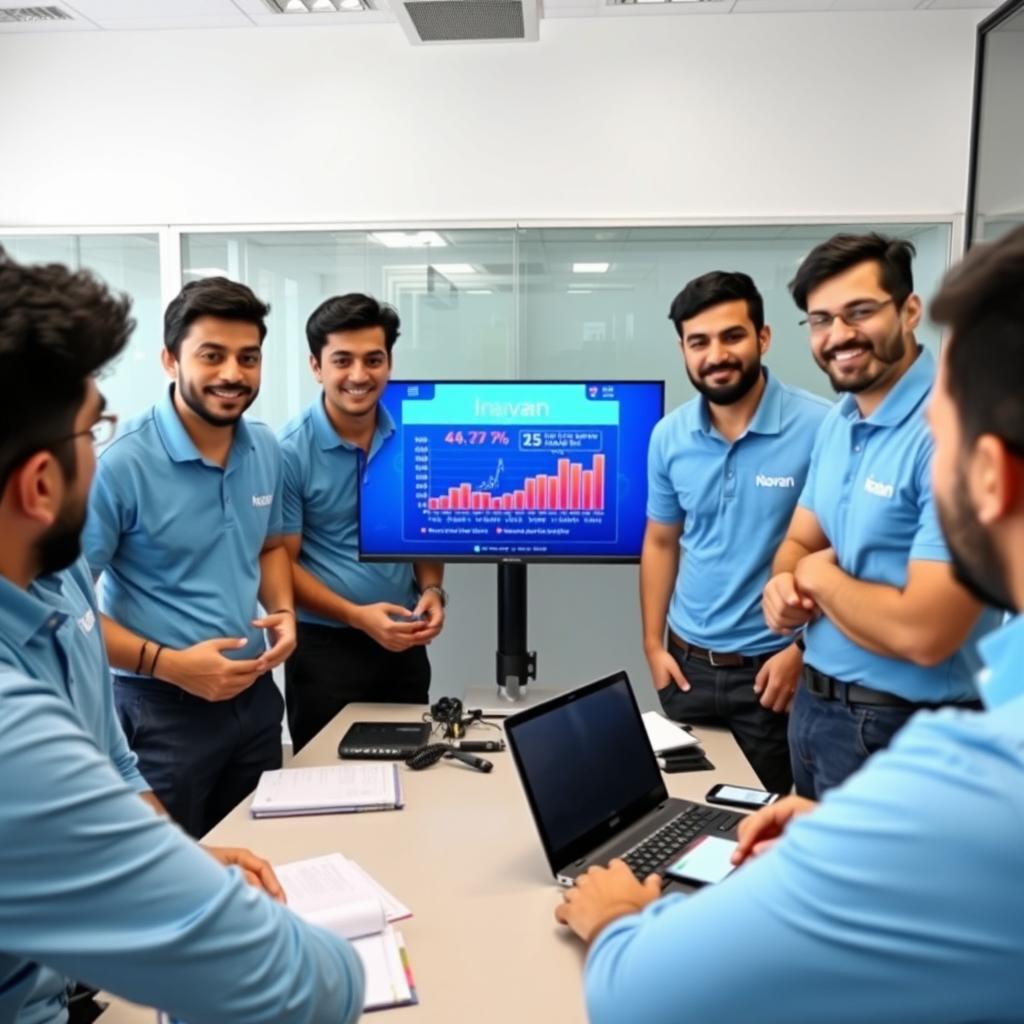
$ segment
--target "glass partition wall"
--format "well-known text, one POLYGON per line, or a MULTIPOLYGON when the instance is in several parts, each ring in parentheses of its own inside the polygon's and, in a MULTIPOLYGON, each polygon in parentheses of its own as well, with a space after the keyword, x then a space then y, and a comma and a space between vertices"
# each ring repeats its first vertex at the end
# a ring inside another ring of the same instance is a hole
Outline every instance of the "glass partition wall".
MULTIPOLYGON (((139 326, 129 348, 102 385, 121 421, 151 406, 165 384, 158 357, 162 342, 162 308, 183 282, 220 273, 247 282, 271 306, 262 390, 253 412, 276 429, 318 394, 309 366, 304 324, 313 307, 332 294, 365 290, 397 306, 403 331, 395 351, 394 375, 421 378, 664 378, 669 410, 692 395, 667 313, 671 299, 689 278, 714 268, 750 272, 763 293, 774 339, 767 363, 786 381, 828 394, 828 383, 809 355, 806 331, 785 287, 808 249, 838 230, 878 230, 911 238, 918 250, 915 272, 918 291, 929 300, 950 260, 952 224, 890 222, 659 227, 521 227, 348 230, 319 229, 241 230, 234 228, 49 236, 0 230, 0 243, 22 261, 56 260, 93 269, 112 285, 133 295, 139 326)), ((574 686, 621 668, 628 670, 643 708, 657 707, 641 646, 635 566, 534 566, 530 574, 529 646, 539 651, 539 687, 574 686)), ((493 569, 455 564, 446 571, 446 585, 453 596, 445 630, 431 647, 432 699, 490 683, 494 677, 496 599, 493 569)), ((936 331, 924 324, 919 335, 929 346, 937 343, 936 331)))

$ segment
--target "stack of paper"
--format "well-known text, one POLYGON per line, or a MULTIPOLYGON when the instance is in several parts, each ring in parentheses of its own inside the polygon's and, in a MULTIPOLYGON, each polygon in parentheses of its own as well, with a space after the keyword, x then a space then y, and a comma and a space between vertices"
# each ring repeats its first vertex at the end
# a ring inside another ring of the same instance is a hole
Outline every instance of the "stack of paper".
POLYGON ((366 762, 323 767, 294 768, 263 772, 252 800, 251 813, 254 818, 266 817, 323 814, 399 809, 404 805, 397 765, 383 762, 366 762))
POLYGON ((418 1001, 403 938, 390 924, 411 916, 411 911, 355 863, 338 853, 277 866, 274 870, 284 889, 291 909, 306 920, 351 941, 363 964, 365 979, 364 1011, 413 1004, 418 1001))
POLYGON ((657 712, 650 711, 642 714, 643 723, 650 743, 655 754, 663 755, 681 749, 697 745, 699 741, 696 737, 681 726, 657 712))

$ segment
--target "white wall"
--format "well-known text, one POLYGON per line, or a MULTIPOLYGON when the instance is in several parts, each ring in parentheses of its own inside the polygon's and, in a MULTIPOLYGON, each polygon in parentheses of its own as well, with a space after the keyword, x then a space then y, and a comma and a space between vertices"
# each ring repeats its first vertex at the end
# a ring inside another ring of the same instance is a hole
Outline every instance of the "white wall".
POLYGON ((963 210, 976 11, 563 19, 543 22, 540 44, 413 48, 394 24, 328 30, 302 29, 12 35, 0 36, 0 225, 222 223, 568 218, 766 217, 951 213, 963 210))

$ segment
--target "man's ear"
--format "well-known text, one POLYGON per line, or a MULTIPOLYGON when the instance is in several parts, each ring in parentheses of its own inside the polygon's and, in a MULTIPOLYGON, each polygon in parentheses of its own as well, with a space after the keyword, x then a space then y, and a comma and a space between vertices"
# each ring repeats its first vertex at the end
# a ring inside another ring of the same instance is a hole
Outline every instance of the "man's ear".
POLYGON ((173 380, 177 380, 178 366, 178 361, 168 348, 165 345, 161 350, 161 363, 166 375, 173 380))
POLYGON ((763 356, 769 351, 772 339, 772 334, 770 326, 765 324, 759 333, 758 337, 760 354, 763 356))
POLYGON ((318 383, 323 383, 322 370, 320 363, 316 356, 309 354, 309 364, 311 371, 318 383))
POLYGON ((916 330, 921 320, 923 313, 923 304, 921 299, 916 293, 912 293, 905 301, 900 311, 904 324, 904 329, 910 331, 916 330))
POLYGON ((1024 472, 1019 462, 1006 447, 1004 442, 995 435, 987 434, 978 438, 970 457, 967 479, 970 502, 975 509, 979 521, 983 526, 990 527, 998 523, 1011 513, 1021 501, 1024 472))
POLYGON ((10 500, 18 514, 44 529, 52 525, 58 518, 64 498, 65 480, 64 473, 54 454, 48 451, 37 451, 12 473, 5 488, 4 501, 10 500))

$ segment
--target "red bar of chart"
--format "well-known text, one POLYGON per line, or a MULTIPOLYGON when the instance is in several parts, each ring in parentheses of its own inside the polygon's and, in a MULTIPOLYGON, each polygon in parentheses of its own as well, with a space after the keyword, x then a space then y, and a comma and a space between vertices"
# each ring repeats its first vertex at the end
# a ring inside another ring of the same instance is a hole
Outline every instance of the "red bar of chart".
POLYGON ((446 494, 429 497, 427 505, 429 511, 492 511, 496 509, 520 511, 602 511, 605 507, 605 454, 593 454, 589 467, 565 457, 557 459, 557 475, 539 474, 526 478, 522 487, 499 493, 475 490, 467 481, 448 488, 446 494))

